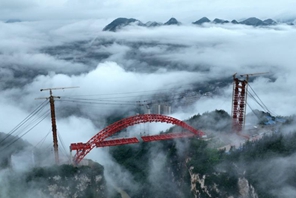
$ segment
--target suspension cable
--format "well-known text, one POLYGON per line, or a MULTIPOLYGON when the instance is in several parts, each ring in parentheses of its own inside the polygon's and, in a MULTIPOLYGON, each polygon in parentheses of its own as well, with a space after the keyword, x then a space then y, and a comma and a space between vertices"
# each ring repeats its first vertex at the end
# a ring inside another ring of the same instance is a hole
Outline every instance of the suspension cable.
POLYGON ((248 84, 248 85, 255 95, 259 100, 264 108, 262 109, 265 109, 269 114, 273 114, 271 112, 263 102, 258 95, 254 90, 250 84, 248 84))
POLYGON ((264 107, 255 97, 252 93, 248 92, 248 96, 250 96, 261 108, 265 111, 267 111, 264 107))
POLYGON ((254 110, 253 110, 249 104, 248 102, 247 104, 248 106, 257 118, 259 120, 260 119, 259 115, 256 114, 254 110))

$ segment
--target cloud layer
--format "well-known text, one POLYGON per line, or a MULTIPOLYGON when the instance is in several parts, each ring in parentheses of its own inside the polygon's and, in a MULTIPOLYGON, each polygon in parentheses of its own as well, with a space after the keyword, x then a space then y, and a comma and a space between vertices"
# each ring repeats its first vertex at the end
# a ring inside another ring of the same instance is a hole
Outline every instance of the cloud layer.
POLYGON ((165 21, 172 16, 176 17, 182 21, 191 22, 205 16, 212 17, 210 18, 220 17, 228 19, 239 19, 254 16, 266 18, 287 19, 296 16, 293 9, 295 6, 295 1, 291 0, 277 1, 260 1, 260 2, 253 0, 249 1, 217 0, 209 2, 205 0, 197 1, 190 0, 184 1, 177 0, 171 1, 166 0, 162 1, 148 0, 150 1, 144 0, 139 1, 129 0, 124 2, 117 0, 92 0, 85 2, 77 0, 65 0, 61 1, 53 0, 51 1, 47 0, 43 1, 31 0, 3 0, 0 4, 0 19, 4 20, 17 18, 22 20, 75 19, 98 18, 109 18, 113 19, 120 16, 138 18, 142 20, 156 20, 165 21))
MULTIPOLYGON (((0 107, 6 110, 0 112, 1 119, 5 124, 0 126, 0 131, 8 132, 40 103, 34 98, 43 97, 48 97, 48 92, 39 92, 41 88, 79 86, 80 88, 61 91, 54 91, 54 95, 61 96, 61 101, 56 101, 58 129, 67 148, 72 142, 85 142, 97 132, 105 127, 109 117, 115 114, 123 117, 137 113, 137 101, 164 100, 164 97, 179 98, 186 95, 187 106, 173 109, 175 118, 185 119, 195 114, 219 109, 223 109, 230 113, 231 109, 232 85, 232 75, 236 72, 240 74, 262 72, 270 72, 269 75, 263 75, 251 80, 251 85, 264 103, 276 115, 288 115, 295 114, 296 109, 294 103, 296 94, 291 85, 295 84, 295 63, 294 52, 296 51, 295 26, 281 25, 265 28, 257 28, 240 25, 213 25, 197 26, 189 25, 154 28, 150 29, 139 27, 128 27, 116 33, 101 31, 108 20, 98 20, 27 22, 9 24, 0 23, 1 30, 0 37, 0 62, 1 66, 0 107), (88 103, 75 103, 79 99, 88 99, 88 103), (187 99, 190 95, 193 99, 189 103, 187 99), (195 94, 193 98, 190 94, 195 94)), ((41 123, 39 127, 24 137, 33 144, 37 144, 50 130, 50 121, 49 117, 41 123)), ((254 101, 248 100, 249 104, 254 108, 259 108, 254 101)), ((47 142, 51 145, 51 138, 47 142)))

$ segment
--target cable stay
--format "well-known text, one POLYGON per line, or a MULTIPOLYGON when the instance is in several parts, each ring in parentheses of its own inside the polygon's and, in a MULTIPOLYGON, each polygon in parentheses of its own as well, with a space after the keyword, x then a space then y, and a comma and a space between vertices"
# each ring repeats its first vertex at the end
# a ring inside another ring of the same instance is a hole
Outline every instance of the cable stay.
MULTIPOLYGON (((180 86, 179 82, 174 84, 178 85, 178 88, 174 87, 165 89, 160 89, 150 90, 140 91, 122 92, 99 94, 94 94, 82 95, 84 94, 78 95, 70 95, 72 96, 81 97, 79 96, 84 97, 105 96, 122 95, 129 95, 128 97, 134 97, 130 95, 142 93, 147 93, 152 92, 152 94, 144 94, 147 95, 153 95, 153 91, 155 95, 156 94, 162 94, 160 93, 166 94, 171 91, 176 91, 176 89, 187 88, 188 88, 195 84, 193 83, 186 83, 180 86), (163 92, 160 92, 161 91, 163 92)), ((61 97, 67 97, 67 95, 61 95, 61 97)), ((175 85, 171 83, 170 85, 175 85)))
POLYGON ((248 96, 252 98, 264 111, 267 111, 263 105, 258 101, 254 95, 248 92, 248 96))
POLYGON ((58 133, 58 137, 59 141, 62 146, 63 150, 65 156, 68 157, 71 155, 67 154, 67 150, 65 149, 65 145, 60 135, 60 133, 58 133))
POLYGON ((123 105, 127 105, 136 106, 136 104, 132 104, 116 103, 100 102, 91 102, 83 101, 71 100, 67 100, 61 99, 57 102, 65 102, 76 103, 80 104, 95 105, 120 105, 118 106, 123 105))
MULTIPOLYGON (((10 137, 19 130, 26 124, 26 125, 25 129, 26 128, 31 124, 29 123, 28 123, 33 117, 38 115, 45 106, 47 106, 48 102, 46 99, 44 102, 43 102, 34 110, 23 120, 8 133, 7 133, 6 137, 1 140, 0 143, 0 144, 2 143, 10 137)), ((16 136, 19 135, 20 132, 18 132, 18 134, 16 134, 16 136)), ((32 124, 35 121, 31 121, 32 124)))
MULTIPOLYGON (((156 93, 158 94, 154 94, 138 95, 133 95, 117 97, 101 97, 101 96, 97 98, 89 98, 73 97, 67 97, 69 96, 61 97, 67 99, 84 100, 94 100, 98 101, 96 100, 105 101, 115 101, 115 102, 119 100, 115 100, 117 99, 132 98, 148 98, 145 100, 150 100, 150 98, 157 96, 158 96, 158 99, 160 95, 164 95, 169 93, 156 93)), ((134 102, 134 100, 121 100, 119 101, 129 102, 134 102)), ((159 98, 163 98, 165 97, 161 97, 159 98)))
POLYGON ((24 136, 30 132, 31 131, 46 118, 50 115, 50 110, 49 110, 43 114, 41 119, 34 125, 29 129, 21 135, 16 137, 15 139, 12 139, 12 141, 4 146, 0 151, 0 152, 5 150, 5 149, 9 147, 19 140, 24 136))
POLYGON ((259 121, 260 118, 255 111, 249 104, 248 102, 247 104, 249 108, 250 108, 253 113, 257 118, 259 121))
POLYGON ((119 104, 117 103, 123 104, 130 105, 128 104, 134 105, 136 101, 128 101, 120 100, 122 101, 118 100, 108 100, 104 99, 106 100, 98 99, 78 99, 72 98, 64 99, 62 98, 58 101, 72 101, 79 102, 83 103, 83 102, 87 103, 87 102, 91 103, 104 104, 109 104, 107 103, 114 104, 119 104))
POLYGON ((44 111, 46 112, 39 112, 38 114, 38 118, 37 115, 33 118, 20 129, 22 130, 18 130, 17 134, 14 135, 19 136, 22 132, 23 131, 27 130, 29 128, 37 122, 38 122, 41 116, 42 118, 44 114, 45 115, 49 110, 44 111), (39 115, 40 114, 42 115, 39 115))
POLYGON ((51 132, 51 130, 49 130, 47 134, 33 147, 36 148, 37 148, 42 146, 48 136, 51 132))
POLYGON ((253 92, 260 102, 264 108, 262 109, 265 109, 268 113, 273 114, 271 112, 260 98, 258 95, 250 85, 249 83, 249 86, 253 92))
POLYGON ((59 101, 60 102, 68 102, 85 104, 89 104, 106 105, 122 105, 141 106, 146 106, 147 104, 151 105, 152 104, 156 104, 166 102, 172 102, 178 100, 185 99, 183 98, 190 99, 195 99, 200 98, 199 94, 198 96, 188 96, 184 97, 182 96, 169 99, 166 97, 156 99, 152 100, 151 99, 141 100, 128 101, 124 100, 116 100, 100 99, 78 98, 65 97, 66 99, 61 98, 59 101))
POLYGON ((249 89, 254 93, 252 94, 249 90, 248 95, 249 96, 263 109, 263 111, 267 112, 271 115, 273 115, 275 114, 271 112, 263 102, 255 91, 250 85, 250 84, 247 85, 251 88, 249 89))

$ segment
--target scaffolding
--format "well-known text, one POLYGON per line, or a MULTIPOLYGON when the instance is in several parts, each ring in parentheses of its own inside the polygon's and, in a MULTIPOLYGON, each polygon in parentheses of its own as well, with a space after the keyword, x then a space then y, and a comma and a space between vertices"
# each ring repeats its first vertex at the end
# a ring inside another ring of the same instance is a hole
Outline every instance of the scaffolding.
POLYGON ((234 132, 239 133, 244 129, 246 113, 247 96, 248 80, 248 74, 245 79, 241 80, 236 77, 236 74, 234 74, 233 77, 233 88, 232 107, 232 128, 234 132))

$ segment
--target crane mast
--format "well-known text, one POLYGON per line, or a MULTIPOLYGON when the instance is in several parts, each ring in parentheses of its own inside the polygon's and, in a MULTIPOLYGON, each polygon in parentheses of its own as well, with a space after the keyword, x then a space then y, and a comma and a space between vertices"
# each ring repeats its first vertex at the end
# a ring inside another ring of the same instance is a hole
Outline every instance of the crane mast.
POLYGON ((248 75, 246 79, 242 80, 238 79, 236 76, 236 74, 234 74, 233 77, 233 87, 232 106, 232 128, 234 132, 238 133, 242 131, 244 127, 245 121, 246 107, 247 93, 247 89, 248 75))
MULTIPOLYGON (((49 99, 50 104, 51 116, 52 131, 53 137, 53 144, 55 159, 55 163, 58 164, 59 164, 59 159, 58 144, 57 131, 56 120, 55 111, 54 98, 61 98, 58 96, 53 96, 52 94, 52 90, 61 90, 75 88, 79 88, 77 87, 62 87, 60 88, 52 88, 40 89, 40 91, 49 91, 50 96, 47 98, 45 99, 49 99)), ((41 99, 43 98, 38 98, 41 99)))
POLYGON ((232 112, 231 110, 232 116, 232 130, 237 133, 239 133, 244 129, 246 116, 247 93, 248 91, 248 81, 250 76, 252 76, 261 75, 266 74, 270 72, 260 72, 262 73, 244 74, 239 76, 244 78, 239 80, 236 76, 236 72, 233 76, 233 86, 232 107, 232 112))

